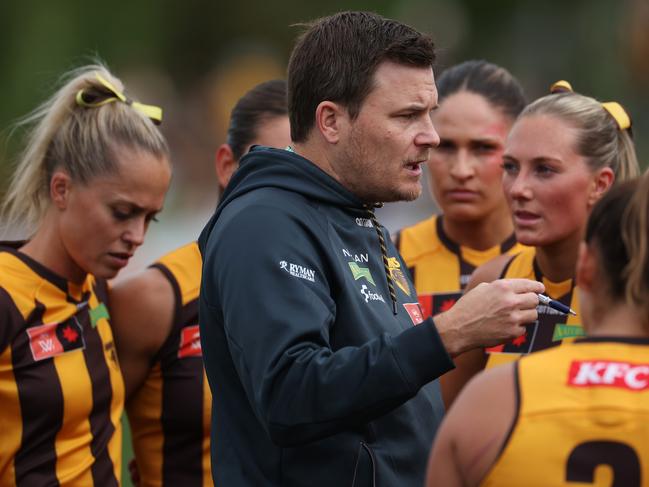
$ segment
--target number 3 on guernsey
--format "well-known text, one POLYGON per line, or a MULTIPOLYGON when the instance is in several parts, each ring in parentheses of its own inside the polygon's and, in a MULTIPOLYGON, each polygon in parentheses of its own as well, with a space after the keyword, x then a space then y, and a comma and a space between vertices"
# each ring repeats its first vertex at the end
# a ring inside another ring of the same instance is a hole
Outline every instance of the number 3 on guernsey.
POLYGON ((613 482, 610 487, 640 487, 641 471, 640 460, 635 450, 627 444, 613 441, 590 441, 578 445, 571 453, 567 461, 566 482, 594 483, 595 469, 600 465, 609 465, 613 473, 613 482))

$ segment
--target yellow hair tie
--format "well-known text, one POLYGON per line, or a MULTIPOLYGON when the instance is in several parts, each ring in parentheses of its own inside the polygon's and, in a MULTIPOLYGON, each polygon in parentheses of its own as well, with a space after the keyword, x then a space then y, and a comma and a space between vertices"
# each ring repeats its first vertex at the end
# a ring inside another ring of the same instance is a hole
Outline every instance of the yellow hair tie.
POLYGON ((628 114, 624 108, 620 104, 616 102, 606 102, 602 103, 602 107, 609 112, 610 115, 614 118, 618 125, 621 130, 628 130, 631 126, 631 120, 628 114))
POLYGON ((573 92, 573 88, 569 82, 564 80, 562 80, 555 82, 550 88, 550 90, 551 94, 567 92, 573 92))
POLYGON ((81 106, 94 108, 99 107, 112 102, 120 101, 131 106, 152 120, 158 126, 162 121, 162 109, 156 106, 143 104, 132 100, 119 91, 115 86, 104 78, 97 72, 96 77, 99 81, 108 91, 114 95, 97 102, 85 98, 90 95, 86 90, 82 89, 77 92, 76 99, 76 103, 81 106))
MULTIPOLYGON (((601 103, 602 107, 614 118, 621 130, 626 130, 631 128, 631 120, 625 109, 617 102, 607 102, 605 103, 601 103)), ((556 82, 550 87, 551 94, 567 92, 573 92, 572 85, 567 81, 561 80, 556 82)))

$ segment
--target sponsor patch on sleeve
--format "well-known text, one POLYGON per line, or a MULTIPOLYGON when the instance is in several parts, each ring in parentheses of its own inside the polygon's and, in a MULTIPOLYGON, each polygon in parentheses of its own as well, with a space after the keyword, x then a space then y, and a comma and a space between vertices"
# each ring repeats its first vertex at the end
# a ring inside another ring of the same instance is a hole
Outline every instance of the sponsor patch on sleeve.
POLYGON ((283 270, 291 276, 306 280, 311 282, 315 282, 315 271, 311 269, 301 265, 293 263, 288 262, 285 260, 279 261, 279 268, 283 270))
POLYGON ((178 351, 178 358, 183 358, 197 356, 202 356, 202 351, 200 339, 199 325, 187 326, 181 330, 180 345, 178 351))
POLYGON ((649 389, 649 364, 642 364, 626 362, 602 360, 574 360, 571 364, 568 374, 568 385, 574 387, 606 387, 619 388, 634 391, 644 391, 649 389))
POLYGON ((75 316, 72 318, 63 322, 45 324, 28 328, 26 331, 28 335, 30 347, 34 360, 38 361, 57 356, 69 352, 86 348, 81 325, 75 316))
POLYGON ((424 320, 424 316, 419 303, 403 303, 403 305, 415 326, 423 322, 424 320))

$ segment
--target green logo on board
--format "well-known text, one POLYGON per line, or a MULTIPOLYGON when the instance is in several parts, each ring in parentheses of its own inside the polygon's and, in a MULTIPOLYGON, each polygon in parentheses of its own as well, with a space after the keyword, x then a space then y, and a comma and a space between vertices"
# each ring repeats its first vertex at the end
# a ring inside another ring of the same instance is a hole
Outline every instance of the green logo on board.
POLYGON ((574 338, 586 336, 582 326, 578 325, 557 324, 554 329, 553 336, 552 340, 555 342, 563 340, 567 338, 574 338))

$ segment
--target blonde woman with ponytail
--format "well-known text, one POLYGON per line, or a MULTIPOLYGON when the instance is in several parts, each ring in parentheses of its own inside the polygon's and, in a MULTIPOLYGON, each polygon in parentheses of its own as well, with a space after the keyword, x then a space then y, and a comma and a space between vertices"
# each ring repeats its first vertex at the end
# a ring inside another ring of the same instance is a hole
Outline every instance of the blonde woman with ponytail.
MULTIPOLYGON (((527 278, 543 282, 548 296, 571 308, 577 315, 566 315, 547 306, 540 306, 538 320, 525 326, 522 335, 515 340, 487 350, 475 350, 467 353, 457 359, 458 377, 465 381, 483 368, 513 361, 524 355, 555 346, 583 335, 579 298, 574 277, 579 245, 592 207, 613 185, 637 176, 639 171, 634 145, 631 136, 631 120, 622 106, 616 102, 602 103, 592 98, 573 92, 569 83, 561 81, 552 86, 552 93, 528 105, 519 116, 508 136, 503 157, 503 187, 513 218, 516 240, 528 247, 516 255, 498 257, 478 268, 472 277, 467 289, 501 278, 527 278)), ((455 384, 457 390, 461 389, 462 384, 455 384)))
POLYGON ((641 179, 625 182, 612 189, 594 206, 580 246, 576 275, 580 296, 580 316, 588 336, 571 343, 525 357, 519 361, 486 371, 468 385, 443 423, 433 449, 429 466, 428 486, 510 486, 609 485, 631 487, 649 487, 649 176, 648 172, 641 179))
POLYGON ((43 105, 24 120, 30 126, 25 149, 14 174, 3 208, 3 220, 13 233, 21 232, 25 240, 0 244, 0 486, 119 486, 122 454, 120 421, 124 399, 124 387, 114 346, 107 303, 106 280, 115 276, 142 243, 149 223, 161 209, 171 174, 167 144, 155 124, 161 121, 161 109, 133 101, 123 93, 123 84, 102 65, 92 65, 70 72, 61 88, 43 105))

